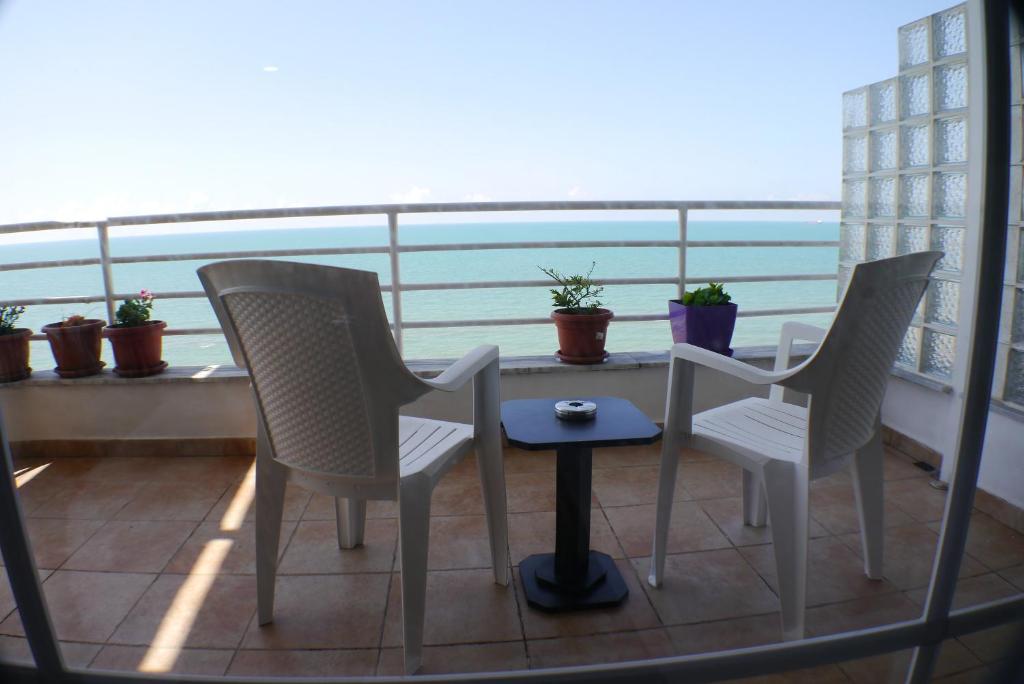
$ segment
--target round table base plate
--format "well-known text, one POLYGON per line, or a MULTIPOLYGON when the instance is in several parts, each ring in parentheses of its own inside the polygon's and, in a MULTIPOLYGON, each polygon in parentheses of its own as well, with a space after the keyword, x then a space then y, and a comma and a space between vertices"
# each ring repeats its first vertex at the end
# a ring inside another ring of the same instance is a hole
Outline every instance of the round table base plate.
POLYGON ((542 610, 554 612, 617 606, 627 598, 629 591, 613 560, 606 554, 590 550, 588 575, 583 587, 573 586, 563 588, 549 582, 553 572, 554 554, 538 554, 527 557, 520 564, 520 574, 529 605, 542 610))

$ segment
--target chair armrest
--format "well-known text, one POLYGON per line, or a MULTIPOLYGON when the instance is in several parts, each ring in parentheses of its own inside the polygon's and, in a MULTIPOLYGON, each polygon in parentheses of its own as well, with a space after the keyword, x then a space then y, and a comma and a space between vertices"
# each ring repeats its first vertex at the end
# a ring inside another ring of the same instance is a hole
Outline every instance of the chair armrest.
POLYGON ((456 391, 462 387, 488 365, 498 360, 498 347, 494 345, 482 345, 469 352, 446 369, 437 378, 421 381, 432 389, 448 392, 456 391))
POLYGON ((753 384, 759 385, 772 384, 788 377, 792 373, 786 372, 779 373, 765 371, 748 364, 712 351, 684 343, 673 345, 671 352, 672 359, 679 359, 697 364, 732 376, 753 384))
MULTIPOLYGON (((793 321, 786 321, 782 326, 774 366, 774 372, 779 373, 783 372, 790 368, 792 357, 792 349, 794 341, 801 340, 817 343, 821 342, 827 334, 827 330, 801 322, 793 321)), ((770 398, 775 401, 783 401, 784 394, 781 386, 771 387, 770 398)))

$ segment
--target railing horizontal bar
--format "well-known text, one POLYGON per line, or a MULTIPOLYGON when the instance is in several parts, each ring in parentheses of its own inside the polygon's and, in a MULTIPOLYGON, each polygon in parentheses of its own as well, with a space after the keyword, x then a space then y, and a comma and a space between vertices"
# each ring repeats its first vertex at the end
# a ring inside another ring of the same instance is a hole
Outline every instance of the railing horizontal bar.
POLYGON ((239 210, 111 217, 106 220, 110 226, 118 226, 209 221, 332 216, 345 215, 451 213, 478 212, 630 210, 840 210, 842 203, 835 201, 588 201, 510 202, 430 203, 363 205, 348 205, 309 207, 239 210))
POLYGON ((754 240, 740 241, 687 241, 687 248, 699 248, 722 247, 728 248, 751 247, 839 247, 839 241, 815 240, 768 240, 758 241, 754 240))
MULTIPOLYGON (((485 281, 402 284, 402 291, 422 291, 476 289, 533 287, 549 287, 553 281, 539 279, 533 280, 485 281)), ((687 284, 699 284, 711 282, 730 283, 757 282, 823 281, 836 280, 836 274, 818 274, 714 276, 702 276, 685 279, 687 284)), ((601 285, 654 285, 667 284, 674 285, 678 283, 678 279, 674 277, 652 277, 650 278, 612 278, 600 279, 595 282, 601 285)))
MULTIPOLYGON (((510 288, 548 287, 551 281, 545 280, 510 281, 494 281, 406 284, 401 286, 402 291, 431 291, 510 288)), ((755 282, 787 282, 836 280, 836 274, 800 274, 790 275, 713 276, 690 278, 686 280, 687 284, 696 284, 710 282, 732 283, 755 282)), ((27 298, 12 300, 0 300, 1 306, 30 306, 101 302, 106 298, 102 295, 74 295, 70 296, 27 298)), ((599 280, 600 285, 675 285, 678 279, 671 277, 625 278, 599 280)), ((173 299, 206 298, 206 293, 201 291, 170 291, 152 293, 156 299, 173 299)), ((136 293, 115 293, 114 298, 121 300, 136 296, 136 293)), ((738 315, 743 316, 776 314, 760 314, 741 310, 738 315)), ((380 285, 381 292, 391 292, 391 285, 380 285)), ((769 310, 783 313, 797 312, 797 309, 769 310)), ((616 316, 616 320, 625 320, 620 316, 616 316)))
POLYGON ((101 261, 97 258, 84 258, 82 259, 74 259, 45 261, 25 262, 4 264, 0 264, 0 272, 5 271, 30 270, 35 269, 98 265, 101 261))
POLYGON ((83 228, 95 228, 98 222, 80 221, 65 222, 55 221, 40 221, 38 222, 31 222, 0 225, 0 234, 7 234, 53 230, 57 230, 83 228))
POLYGON ((509 242, 460 243, 438 244, 408 245, 400 245, 397 251, 409 253, 418 252, 459 251, 507 249, 549 249, 594 248, 649 248, 666 247, 677 248, 680 243, 676 240, 626 240, 616 241, 531 241, 509 242))
POLYGON ((334 248, 319 248, 280 250, 262 250, 188 253, 159 255, 115 257, 111 259, 112 263, 134 263, 207 260, 237 258, 258 258, 300 256, 315 256, 361 254, 388 254, 388 246, 368 246, 366 247, 334 248))
POLYGON ((221 328, 217 327, 198 327, 194 328, 166 328, 163 335, 170 336, 199 335, 219 335, 223 332, 221 328))

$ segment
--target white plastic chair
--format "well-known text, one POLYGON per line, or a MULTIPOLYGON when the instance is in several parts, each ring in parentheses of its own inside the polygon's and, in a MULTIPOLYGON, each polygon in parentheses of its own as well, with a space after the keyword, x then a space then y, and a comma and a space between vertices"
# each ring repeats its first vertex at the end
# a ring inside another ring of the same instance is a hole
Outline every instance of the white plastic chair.
POLYGON ((476 449, 487 517, 495 583, 507 586, 509 580, 505 488, 499 428, 499 375, 497 346, 479 346, 433 380, 418 379, 402 362, 389 329, 376 273, 281 261, 241 260, 212 263, 197 270, 239 366, 249 368, 258 414, 256 489, 256 545, 259 624, 272 622, 279 534, 286 480, 335 498, 339 548, 348 549, 362 544, 367 500, 399 500, 400 538, 405 669, 410 675, 420 666, 425 612, 426 577, 431 492, 441 477, 467 453, 476 449), (400 407, 433 390, 453 392, 473 380, 473 425, 399 416, 400 407))
POLYGON ((668 531, 680 447, 690 447, 720 457, 743 467, 743 508, 745 525, 763 526, 769 513, 781 604, 783 638, 789 640, 803 638, 807 563, 809 482, 851 465, 863 544, 865 573, 872 579, 881 578, 883 561, 883 450, 880 431, 880 409, 888 374, 940 252, 922 252, 857 265, 829 331, 794 322, 784 324, 773 373, 686 343, 672 347, 655 528, 649 583, 656 588, 662 584, 668 531), (768 399, 750 398, 692 415, 695 363, 758 385, 772 385, 768 399), (795 339, 821 342, 815 352, 801 364, 789 369, 791 346, 795 339), (807 408, 783 402, 784 387, 807 395, 807 408))

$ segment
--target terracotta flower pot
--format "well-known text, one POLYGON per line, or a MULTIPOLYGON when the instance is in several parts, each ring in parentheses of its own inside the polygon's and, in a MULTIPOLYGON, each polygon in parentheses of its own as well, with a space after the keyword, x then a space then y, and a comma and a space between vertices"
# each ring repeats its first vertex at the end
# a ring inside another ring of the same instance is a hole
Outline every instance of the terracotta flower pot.
POLYGON ((605 346, 608 326, 614 314, 608 309, 599 308, 593 313, 578 314, 568 313, 566 309, 559 309, 552 312, 551 317, 554 321, 558 333, 559 349, 556 355, 563 362, 573 364, 589 364, 603 362, 607 357, 605 346))
POLYGON ((739 307, 733 302, 722 305, 704 306, 683 305, 679 300, 669 300, 669 317, 674 343, 687 343, 731 357, 734 351, 730 346, 739 307))
POLYGON ((0 382, 11 382, 30 377, 31 369, 28 364, 29 360, 29 339, 32 334, 31 330, 23 328, 17 328, 12 333, 0 335, 0 382))
POLYGON ((106 337, 110 340, 114 355, 115 363, 114 373, 122 377, 143 377, 161 373, 168 365, 162 358, 162 335, 167 322, 161 321, 150 321, 142 326, 122 327, 107 326, 104 330, 106 337))
POLYGON ((65 326, 58 322, 44 325, 42 331, 47 337, 57 365, 55 370, 61 378, 73 378, 89 376, 99 373, 105 364, 100 359, 102 344, 102 331, 107 322, 97 319, 87 319, 81 325, 65 326))

